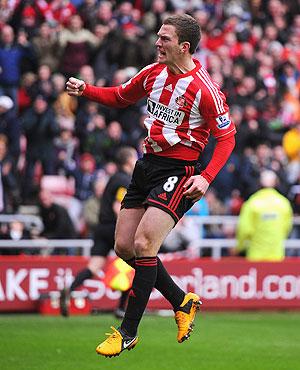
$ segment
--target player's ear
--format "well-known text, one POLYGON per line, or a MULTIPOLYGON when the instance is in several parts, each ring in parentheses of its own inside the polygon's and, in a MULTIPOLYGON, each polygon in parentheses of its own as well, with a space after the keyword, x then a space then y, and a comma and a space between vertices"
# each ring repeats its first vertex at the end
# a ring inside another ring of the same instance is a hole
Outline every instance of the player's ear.
POLYGON ((190 47, 190 43, 186 41, 184 42, 182 42, 181 45, 181 52, 184 53, 189 52, 190 47))

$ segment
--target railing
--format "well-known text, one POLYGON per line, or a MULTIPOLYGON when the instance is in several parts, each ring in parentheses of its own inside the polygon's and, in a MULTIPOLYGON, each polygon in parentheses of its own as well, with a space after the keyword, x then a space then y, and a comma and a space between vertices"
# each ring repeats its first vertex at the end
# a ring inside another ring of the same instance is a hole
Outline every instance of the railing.
MULTIPOLYGON (((199 224, 200 225, 219 224, 232 224, 236 225, 238 223, 239 217, 237 216, 223 216, 225 215, 219 216, 215 216, 212 215, 208 216, 184 216, 187 217, 193 217, 199 224)), ((294 217, 293 218, 293 225, 300 225, 300 216, 296 216, 294 217)))
MULTIPOLYGON (((213 259, 221 259, 222 249, 230 249, 236 247, 236 239, 232 238, 202 238, 197 240, 193 241, 191 248, 195 249, 197 254, 201 256, 202 248, 211 248, 211 255, 213 259)), ((190 217, 194 217, 194 219, 200 227, 207 225, 218 225, 231 224, 236 226, 238 222, 239 218, 238 216, 188 216, 190 217)), ((300 239, 296 238, 290 238, 285 241, 285 248, 300 250, 300 239)), ((300 216, 295 216, 293 219, 293 226, 300 225, 300 216)))
MULTIPOLYGON (((82 255, 86 256, 90 256, 90 251, 93 245, 93 239, 33 239, 31 240, 0 240, 0 248, 12 248, 21 249, 28 248, 32 249, 71 248, 78 248, 82 249, 82 255)), ((198 255, 200 255, 203 248, 211 248, 211 255, 213 259, 220 259, 221 255, 222 249, 229 249, 235 247, 236 243, 236 240, 232 238, 203 238, 193 241, 191 247, 197 251, 198 255)), ((221 224, 231 224, 236 225, 238 221, 238 216, 184 216, 187 217, 192 217, 200 226, 221 224)), ((38 226, 38 222, 39 217, 35 216, 7 215, 0 215, 0 222, 9 222, 17 219, 20 221, 25 223, 29 221, 28 217, 32 217, 31 222, 35 222, 38 226)), ((285 244, 285 248, 300 250, 300 239, 296 238, 291 238, 286 240, 285 244)), ((300 216, 293 218, 293 226, 300 225, 300 216)))
MULTIPOLYGON (((222 249, 230 249, 235 247, 236 245, 236 239, 207 239, 203 238, 205 239, 200 239, 196 241, 192 244, 192 248, 196 249, 199 256, 200 255, 201 256, 202 249, 205 248, 210 248, 211 250, 211 256, 212 258, 217 260, 221 258, 222 254, 222 249)), ((287 239, 285 242, 285 248, 294 249, 299 249, 300 251, 300 239, 287 239)))
POLYGON ((12 214, 0 214, 0 223, 9 223, 15 221, 19 221, 23 223, 26 227, 30 228, 31 227, 35 227, 39 233, 40 232, 44 229, 43 223, 40 217, 38 216, 32 215, 12 214))
POLYGON ((93 239, 32 239, 30 240, 0 240, 0 249, 2 248, 7 249, 11 248, 18 249, 49 249, 56 248, 54 249, 71 248, 78 248, 82 249, 82 255, 86 256, 90 256, 90 250, 93 245, 93 239))

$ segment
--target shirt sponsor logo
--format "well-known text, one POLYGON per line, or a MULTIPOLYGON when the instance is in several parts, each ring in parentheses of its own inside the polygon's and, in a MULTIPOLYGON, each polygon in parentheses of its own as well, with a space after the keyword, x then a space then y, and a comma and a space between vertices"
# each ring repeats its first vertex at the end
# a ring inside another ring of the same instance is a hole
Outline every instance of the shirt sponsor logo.
POLYGON ((160 103, 155 102, 149 99, 148 98, 147 105, 147 110, 150 116, 152 116, 159 120, 163 122, 167 125, 176 126, 180 125, 183 121, 185 114, 186 113, 176 110, 172 109, 165 105, 160 103))
POLYGON ((228 113, 224 113, 226 114, 221 115, 216 118, 217 123, 217 127, 220 129, 225 129, 229 127, 231 123, 231 121, 228 113))

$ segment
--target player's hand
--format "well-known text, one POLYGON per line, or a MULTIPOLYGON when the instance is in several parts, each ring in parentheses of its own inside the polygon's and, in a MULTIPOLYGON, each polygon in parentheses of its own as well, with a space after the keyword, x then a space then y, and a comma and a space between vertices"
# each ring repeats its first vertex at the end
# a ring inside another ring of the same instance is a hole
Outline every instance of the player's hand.
POLYGON ((69 95, 74 96, 81 96, 86 86, 85 82, 82 80, 72 77, 70 77, 66 84, 66 89, 69 95))
POLYGON ((186 189, 183 194, 186 198, 190 199, 194 202, 195 202, 201 199, 202 197, 206 192, 209 186, 208 182, 205 178, 200 175, 195 175, 197 176, 191 176, 188 180, 183 187, 186 189))

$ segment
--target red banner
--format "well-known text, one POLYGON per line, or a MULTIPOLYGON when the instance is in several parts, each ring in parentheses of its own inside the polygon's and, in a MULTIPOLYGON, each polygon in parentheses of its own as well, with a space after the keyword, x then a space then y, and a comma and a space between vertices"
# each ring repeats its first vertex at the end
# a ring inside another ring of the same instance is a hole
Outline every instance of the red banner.
MULTIPOLYGON (((196 259, 170 258, 163 256, 165 266, 179 286, 185 291, 193 291, 201 296, 204 309, 300 309, 300 259, 287 259, 283 262, 277 263, 251 263, 241 259, 223 259, 219 261, 215 261, 208 259, 196 259)), ((0 256, 0 311, 37 311, 40 295, 49 292, 58 291, 64 287, 70 285, 76 273, 86 266, 86 259, 82 257, 51 256, 47 257, 33 256, 0 256)), ((115 308, 120 293, 107 288, 103 281, 104 274, 102 271, 98 279, 87 280, 82 288, 88 292, 93 308, 106 310, 115 308)), ((170 308, 170 306, 157 290, 153 290, 148 307, 152 309, 161 309, 170 308)))

